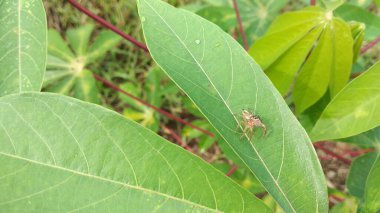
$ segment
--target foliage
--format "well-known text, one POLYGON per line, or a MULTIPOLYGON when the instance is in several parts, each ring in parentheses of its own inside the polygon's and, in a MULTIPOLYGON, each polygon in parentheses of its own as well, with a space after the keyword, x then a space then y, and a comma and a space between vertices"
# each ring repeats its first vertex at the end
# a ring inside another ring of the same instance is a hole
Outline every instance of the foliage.
POLYGON ((87 25, 74 29, 69 29, 66 34, 68 45, 55 29, 49 29, 48 61, 46 75, 45 73, 44 86, 46 91, 69 95, 87 101, 95 103, 100 103, 99 92, 96 86, 95 81, 88 66, 100 58, 105 56, 103 55, 120 41, 120 37, 112 32, 103 30, 98 35, 90 46, 90 40, 94 29, 94 25, 87 25))
POLYGON ((44 70, 46 63, 46 19, 44 15, 44 10, 41 4, 34 2, 30 2, 21 5, 16 1, 1 1, 0 8, 1 6, 0 19, 2 24, 0 28, 0 60, 1 64, 0 73, 0 96, 8 94, 31 91, 39 91, 41 88, 44 70), (23 63, 20 62, 22 59, 23 63))
MULTIPOLYGON (((342 89, 349 79, 352 63, 354 56, 359 50, 357 47, 354 54, 354 43, 351 33, 350 25, 333 16, 332 12, 318 8, 307 8, 300 11, 285 13, 276 19, 268 30, 265 36, 256 41, 250 50, 250 54, 261 66, 280 92, 285 95, 292 91, 292 94, 297 113, 300 114, 310 107, 323 97, 327 90, 332 98, 342 89)), ((357 39, 355 46, 361 46, 361 40, 357 39)), ((359 31, 359 35, 362 28, 355 27, 355 31, 359 31)))
POLYGON ((319 0, 316 7, 299 8, 310 4, 309 0, 275 1, 237 0, 244 30, 252 47, 250 53, 261 67, 225 32, 232 34, 240 44, 235 11, 231 0, 171 0, 166 2, 186 10, 178 10, 159 0, 80 2, 86 7, 139 40, 143 40, 142 30, 154 61, 145 53, 136 49, 131 43, 123 42, 112 32, 95 28, 86 16, 59 0, 43 1, 47 9, 49 29, 48 56, 46 52, 46 20, 41 2, 36 0, 20 1, 0 0, 0 129, 0 192, 0 211, 11 212, 28 210, 32 212, 49 211, 115 211, 170 212, 175 211, 238 212, 328 212, 326 186, 320 165, 309 139, 346 142, 352 150, 337 158, 361 155, 352 162, 346 184, 348 192, 328 188, 332 212, 378 212, 380 208, 380 162, 379 158, 380 122, 378 92, 379 48, 374 47, 363 55, 362 42, 366 44, 380 35, 379 17, 375 15, 380 1, 360 0, 319 0), (96 83, 92 73, 97 74, 156 107, 172 113, 213 134, 208 135, 188 126, 184 126, 158 114, 155 110, 122 94, 96 83), (241 113, 244 108, 253 113, 267 126, 267 135, 255 127, 252 139, 242 133, 247 124, 242 123, 241 113), (147 128, 179 143, 194 153, 202 156, 208 163, 170 143, 147 128), (58 94, 40 93, 42 82, 45 90, 60 93, 90 102, 101 104, 122 113, 121 115, 103 107, 58 94), (336 197, 340 204, 333 202, 336 197))

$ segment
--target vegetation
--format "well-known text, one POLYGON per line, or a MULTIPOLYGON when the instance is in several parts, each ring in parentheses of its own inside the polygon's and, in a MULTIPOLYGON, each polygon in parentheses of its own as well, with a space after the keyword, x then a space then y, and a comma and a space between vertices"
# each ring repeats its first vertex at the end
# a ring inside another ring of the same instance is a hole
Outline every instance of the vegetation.
POLYGON ((379 47, 380 35, 379 1, 320 1, 182 0, 162 1, 158 0, 79 2, 73 1, 22 1, 0 0, 0 156, 0 210, 5 212, 34 211, 60 212, 79 211, 95 211, 182 212, 186 211, 225 212, 380 212, 380 126, 380 83, 379 47))

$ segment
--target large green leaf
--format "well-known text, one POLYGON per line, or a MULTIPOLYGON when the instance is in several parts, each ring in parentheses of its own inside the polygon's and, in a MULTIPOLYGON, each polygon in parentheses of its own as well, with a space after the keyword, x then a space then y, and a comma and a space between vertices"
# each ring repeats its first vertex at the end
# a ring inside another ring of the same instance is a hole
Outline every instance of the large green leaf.
POLYGON ((376 212, 376 213, 380 212, 380 160, 380 155, 378 155, 377 158, 373 164, 371 170, 368 175, 366 182, 364 193, 364 206, 365 212, 376 212))
POLYGON ((1 65, 0 70, 0 97, 7 94, 18 93, 28 91, 40 91, 42 84, 46 63, 46 19, 42 1, 4 0, 0 0, 0 61, 1 65))
POLYGON ((311 211, 323 212, 327 211, 326 187, 323 174, 314 150, 307 135, 293 115, 280 95, 259 67, 237 42, 215 25, 187 11, 177 9, 159 0, 140 0, 138 6, 146 41, 153 58, 163 69, 184 91, 194 102, 232 149, 245 163, 267 189, 287 212, 307 212, 311 211), (237 126, 242 119, 239 115, 245 108, 260 116, 267 127, 267 135, 263 137, 260 130, 256 131, 250 142, 247 134, 241 141, 242 126, 237 130, 237 126))
POLYGON ((311 133, 311 138, 315 141, 321 140, 342 138, 352 136, 366 131, 380 125, 380 86, 379 82, 380 74, 380 61, 367 71, 352 81, 334 98, 326 108, 317 122, 311 133))
POLYGON ((260 212, 271 211, 255 197, 199 158, 172 144, 134 122, 126 119, 116 113, 95 105, 55 94, 37 93, 25 93, 27 94, 7 96, 0 99, 0 208, 2 212, 68 212, 74 211, 95 212, 165 212, 184 212, 188 211, 203 212, 249 212, 253 210, 260 212))
POLYGON ((303 112, 314 104, 323 97, 328 89, 332 98, 344 87, 348 80, 350 75, 352 62, 354 57, 354 45, 350 26, 339 18, 333 17, 332 11, 324 10, 317 7, 313 7, 298 11, 286 13, 277 18, 264 36, 256 41, 250 50, 250 54, 268 74, 268 76, 279 90, 282 95, 288 94, 292 89, 295 84, 293 98, 298 114, 303 112))

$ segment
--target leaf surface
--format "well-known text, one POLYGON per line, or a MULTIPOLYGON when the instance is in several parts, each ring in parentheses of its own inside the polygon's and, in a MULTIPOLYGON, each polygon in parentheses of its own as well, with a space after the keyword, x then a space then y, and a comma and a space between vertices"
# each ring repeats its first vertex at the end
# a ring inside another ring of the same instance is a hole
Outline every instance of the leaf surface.
MULTIPOLYGON (((249 53, 265 71, 282 95, 289 95, 293 91, 294 103, 296 107, 296 112, 300 114, 320 100, 328 89, 332 98, 347 84, 351 71, 351 67, 354 57, 354 45, 350 26, 339 18, 334 17, 332 12, 318 7, 309 7, 299 11, 284 13, 273 22, 265 35, 257 40, 251 48, 249 53)), ((359 44, 359 41, 354 44, 359 44)))
POLYGON ((132 212, 184 212, 188 211, 203 212, 249 212, 253 209, 260 212, 271 212, 263 203, 210 165, 179 147, 170 143, 152 132, 132 121, 128 120, 116 113, 96 105, 55 94, 43 93, 26 93, 21 95, 4 96, 0 100, 0 180, 0 209, 5 212, 20 212, 28 208, 28 212, 71 212, 75 211, 96 212, 124 212, 128 210, 132 212))
POLYGON ((2 0, 0 4, 0 61, 1 65, 0 70, 0 96, 8 94, 30 91, 40 91, 42 86, 43 79, 46 63, 46 19, 44 9, 41 1, 28 1, 2 0))
POLYGON ((326 108, 317 122, 311 133, 311 137, 314 141, 343 138, 359 134, 380 125, 380 86, 379 82, 380 76, 380 61, 367 71, 349 83, 329 104, 326 108))
POLYGON ((314 150, 307 135, 293 115, 280 95, 259 67, 237 42, 215 25, 187 11, 177 9, 161 1, 153 0, 140 0, 138 4, 139 11, 147 44, 154 59, 163 69, 183 90, 193 101, 232 149, 259 179, 264 186, 275 198, 286 212, 307 212, 311 209, 321 212, 327 212, 326 187, 323 174, 314 150), (237 126, 243 119, 239 116, 243 109, 249 109, 261 118, 267 127, 267 136, 262 136, 262 130, 255 129, 255 134, 250 142, 248 134, 240 141, 243 125, 237 130, 237 126))
POLYGON ((380 211, 380 181, 380 155, 378 154, 376 159, 368 175, 366 182, 364 193, 364 206, 365 212, 376 212, 376 213, 380 211))
POLYGON ((351 194, 359 198, 363 197, 367 178, 370 171, 377 157, 377 153, 368 153, 366 154, 361 156, 355 159, 352 164, 346 181, 347 187, 350 193, 351 194))

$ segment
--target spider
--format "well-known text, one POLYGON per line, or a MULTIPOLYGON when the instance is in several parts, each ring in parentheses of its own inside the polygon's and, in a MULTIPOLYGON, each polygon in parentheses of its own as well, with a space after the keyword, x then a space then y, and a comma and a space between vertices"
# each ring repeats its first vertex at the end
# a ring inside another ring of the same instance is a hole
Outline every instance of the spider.
MULTIPOLYGON (((267 131, 266 127, 263 123, 260 118, 247 110, 243 109, 242 112, 242 116, 243 120, 239 123, 244 126, 243 132, 240 138, 241 140, 245 134, 249 131, 249 139, 251 140, 253 136, 254 131, 254 127, 258 127, 262 128, 263 132, 263 136, 265 136, 267 131)), ((239 128, 239 125, 238 126, 239 128)))

